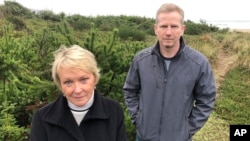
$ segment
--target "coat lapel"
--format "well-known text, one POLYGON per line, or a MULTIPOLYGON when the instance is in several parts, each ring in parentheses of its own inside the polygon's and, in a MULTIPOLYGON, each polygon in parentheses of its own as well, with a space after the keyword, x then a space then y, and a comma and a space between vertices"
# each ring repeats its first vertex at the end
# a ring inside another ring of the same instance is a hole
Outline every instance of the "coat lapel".
POLYGON ((65 97, 64 96, 60 96, 55 102, 54 104, 44 117, 44 120, 49 123, 54 124, 63 128, 77 140, 80 141, 85 141, 83 134, 77 124, 70 110, 67 105, 67 101, 65 97))
POLYGON ((109 117, 108 110, 105 105, 101 95, 100 96, 96 90, 95 92, 94 103, 92 107, 91 107, 84 120, 95 119, 108 119, 109 117))

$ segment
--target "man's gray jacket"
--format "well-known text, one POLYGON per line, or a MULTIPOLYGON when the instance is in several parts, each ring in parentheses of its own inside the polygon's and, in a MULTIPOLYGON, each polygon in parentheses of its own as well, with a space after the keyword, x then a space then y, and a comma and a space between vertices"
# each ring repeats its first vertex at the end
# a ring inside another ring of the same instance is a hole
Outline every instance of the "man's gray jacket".
POLYGON ((213 73, 208 60, 203 54, 185 45, 182 37, 180 40, 181 44, 181 48, 175 57, 171 59, 169 70, 166 70, 166 66, 164 62, 164 58, 159 54, 159 42, 154 46, 145 49, 136 54, 131 64, 123 89, 125 101, 126 105, 131 116, 132 121, 136 126, 138 135, 144 141, 185 141, 192 140, 192 136, 204 125, 214 107, 216 90, 213 73))

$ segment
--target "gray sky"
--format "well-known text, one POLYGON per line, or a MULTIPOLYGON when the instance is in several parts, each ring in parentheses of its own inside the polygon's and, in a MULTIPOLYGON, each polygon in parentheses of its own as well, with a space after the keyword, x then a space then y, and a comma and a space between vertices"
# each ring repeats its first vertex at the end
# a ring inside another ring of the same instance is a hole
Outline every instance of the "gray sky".
MULTIPOLYGON (((250 21, 250 15, 249 17, 250 9, 247 0, 227 0, 229 1, 221 0, 60 0, 11 0, 17 2, 26 7, 32 10, 50 10, 56 13, 63 12, 68 15, 78 14, 86 16, 107 15, 121 15, 143 16, 150 17, 154 18, 156 11, 160 6, 162 4, 166 2, 171 2, 176 4, 183 8, 185 13, 185 20, 188 19, 194 21, 198 21, 201 19, 207 21, 212 21, 239 20, 250 21)), ((4 4, 4 0, 0 0, 0 4, 4 4)))

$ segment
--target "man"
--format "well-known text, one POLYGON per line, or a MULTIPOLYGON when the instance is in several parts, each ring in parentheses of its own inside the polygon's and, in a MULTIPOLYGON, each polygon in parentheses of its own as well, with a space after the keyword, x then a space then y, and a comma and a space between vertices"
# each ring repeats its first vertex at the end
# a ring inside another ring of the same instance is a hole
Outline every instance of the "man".
POLYGON ((216 90, 213 73, 208 60, 204 55, 188 46, 184 45, 183 35, 185 30, 184 19, 184 12, 179 6, 170 3, 166 3, 159 8, 156 14, 156 21, 154 26, 154 30, 158 41, 154 46, 145 49, 136 54, 131 64, 123 89, 125 101, 133 123, 136 125, 138 140, 145 141, 191 141, 193 136, 205 123, 214 107, 216 90))

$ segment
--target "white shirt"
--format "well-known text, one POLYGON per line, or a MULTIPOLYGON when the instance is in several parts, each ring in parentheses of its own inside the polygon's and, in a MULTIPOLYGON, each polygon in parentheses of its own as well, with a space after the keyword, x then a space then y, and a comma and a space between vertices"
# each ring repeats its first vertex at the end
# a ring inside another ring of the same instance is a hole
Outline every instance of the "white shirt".
POLYGON ((87 103, 83 106, 79 107, 75 105, 68 100, 68 105, 71 110, 72 113, 78 125, 79 126, 81 122, 89 110, 89 108, 93 105, 94 99, 94 91, 92 95, 92 96, 87 103))

